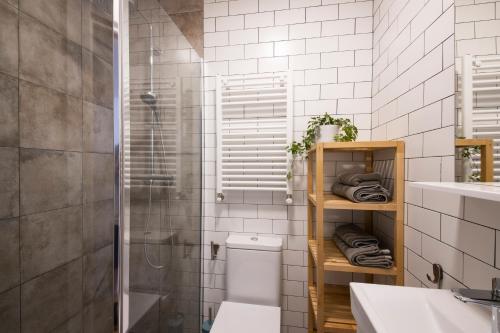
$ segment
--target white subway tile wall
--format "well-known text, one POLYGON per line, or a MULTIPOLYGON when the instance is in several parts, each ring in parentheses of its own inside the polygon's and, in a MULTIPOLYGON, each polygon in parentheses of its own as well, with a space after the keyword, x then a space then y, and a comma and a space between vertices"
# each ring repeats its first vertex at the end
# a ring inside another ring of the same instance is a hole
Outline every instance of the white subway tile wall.
MULTIPOLYGON (((457 243, 455 247, 462 250, 466 253, 464 260, 464 284, 472 288, 489 288, 490 279, 493 275, 499 277, 500 259, 500 228, 497 215, 500 210, 500 206, 492 202, 469 198, 463 203, 464 209, 462 215, 452 214, 458 218, 459 234, 452 240, 457 243), (496 228, 496 234, 491 230, 496 228), (467 221, 475 223, 473 224, 467 223, 467 221), (461 218, 467 220, 462 222, 461 218)), ((483 55, 493 55, 500 54, 500 5, 497 1, 459 1, 456 8, 456 53, 457 73, 461 72, 461 64, 460 57, 467 53, 483 55)), ((451 226, 456 228, 457 224, 451 226)))
MULTIPOLYGON (((305 0, 238 0, 225 1, 205 0, 205 92, 204 127, 205 143, 203 167, 204 173, 204 315, 208 316, 208 307, 216 309, 224 298, 225 258, 225 239, 231 233, 271 235, 283 238, 282 295, 282 333, 304 333, 307 329, 307 280, 305 163, 298 163, 294 171, 294 204, 286 207, 282 193, 234 192, 228 194, 223 204, 215 204, 215 151, 213 142, 215 131, 215 75, 252 74, 292 70, 294 78, 294 137, 301 138, 309 117, 327 112, 352 119, 360 129, 359 140, 401 139, 406 141, 405 254, 405 279, 408 286, 436 287, 425 278, 427 273, 432 274, 432 262, 439 262, 445 268, 444 287, 488 287, 488 279, 499 272, 500 227, 497 218, 500 204, 413 189, 407 185, 411 181, 439 181, 452 179, 454 164, 453 138, 454 124, 454 5, 448 1, 434 0, 377 0, 373 1, 305 0), (217 260, 210 260, 210 240, 222 244, 217 260)), ((473 12, 488 20, 495 20, 495 6, 472 5, 468 3, 466 8, 456 10, 461 23, 456 29, 457 39, 465 39, 457 46, 458 52, 474 47, 489 52, 496 49, 496 40, 489 32, 494 22, 471 24, 473 12)), ((327 182, 332 182, 334 175, 360 158, 348 153, 328 161, 327 182)), ((336 222, 363 222, 363 216, 348 211, 327 212, 326 219, 336 222)), ((375 219, 377 231, 390 242, 390 216, 378 214, 375 219)), ((333 278, 345 283, 356 277, 349 275, 333 278)), ((334 222, 325 225, 325 234, 333 232, 334 222)))
MULTIPOLYGON (((231 233, 270 235, 282 238, 284 242, 282 276, 282 333, 305 333, 307 325, 307 281, 305 163, 299 163, 294 171, 294 203, 290 206, 284 205, 284 193, 248 192, 232 192, 227 194, 224 204, 215 204, 215 165, 214 144, 215 122, 214 115, 215 75, 255 74, 293 70, 294 84, 294 134, 296 138, 301 138, 309 117, 327 112, 351 119, 361 129, 360 138, 369 139, 371 123, 372 39, 372 0, 339 5, 336 1, 306 0, 239 0, 235 1, 205 1, 205 155, 203 168, 205 181, 204 234, 205 253, 204 258, 204 315, 208 314, 208 307, 217 309, 224 296, 224 280, 225 238, 231 233), (210 261, 210 240, 222 244, 218 260, 210 261)), ((353 155, 347 154, 331 164, 330 179, 346 163, 352 163, 353 155)), ((353 217, 351 212, 330 217, 330 221, 351 222, 353 217)), ((342 279, 347 281, 351 279, 350 275, 342 279)), ((333 226, 328 226, 328 230, 333 231, 333 226)))
MULTIPOLYGON (((428 158, 424 153, 424 138, 427 133, 432 133, 442 128, 442 102, 425 103, 425 83, 443 70, 443 43, 449 38, 453 39, 453 22, 449 23, 445 30, 450 32, 432 39, 432 47, 426 48, 426 31, 433 29, 434 25, 445 17, 446 10, 453 10, 453 6, 443 9, 442 1, 434 0, 425 1, 416 0, 402 1, 378 0, 374 5, 373 59, 372 106, 372 139, 404 139, 406 143, 406 180, 412 181, 425 180, 435 180, 440 181, 442 156, 439 151, 453 145, 452 137, 435 143, 440 149, 428 158)), ((426 275, 430 268, 430 258, 434 259, 432 251, 437 248, 433 240, 439 240, 441 236, 441 216, 439 212, 422 206, 422 191, 414 190, 406 185, 405 254, 405 280, 407 285, 420 286, 426 282, 426 275)), ((377 229, 384 229, 383 223, 387 223, 388 218, 377 218, 377 229)), ((448 125, 452 130, 454 126, 448 125)))
MULTIPOLYGON (((500 204, 492 202, 425 190, 416 190, 407 185, 409 181, 445 181, 453 176, 454 142, 454 107, 455 89, 453 77, 455 73, 454 58, 454 4, 437 0, 379 0, 374 3, 372 110, 372 139, 404 139, 406 143, 406 165, 405 274, 405 284, 409 286, 437 287, 426 279, 426 274, 432 275, 432 262, 441 264, 445 272, 443 287, 490 288, 491 277, 500 275, 498 268, 500 224, 496 217, 500 211, 500 204)), ((469 51, 496 53, 496 42, 492 32, 500 34, 496 24, 493 2, 484 4, 482 0, 480 4, 457 4, 456 19, 457 56, 469 51)), ((379 219, 377 227, 383 229, 387 219, 379 219)))

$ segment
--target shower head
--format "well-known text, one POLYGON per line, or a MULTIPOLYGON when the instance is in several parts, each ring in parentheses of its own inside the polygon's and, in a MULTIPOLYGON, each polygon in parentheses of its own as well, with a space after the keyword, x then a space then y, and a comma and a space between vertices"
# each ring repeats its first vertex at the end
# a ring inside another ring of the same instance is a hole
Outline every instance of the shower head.
POLYGON ((150 91, 147 91, 149 92, 140 95, 141 100, 146 104, 149 105, 156 105, 156 95, 154 92, 150 91))

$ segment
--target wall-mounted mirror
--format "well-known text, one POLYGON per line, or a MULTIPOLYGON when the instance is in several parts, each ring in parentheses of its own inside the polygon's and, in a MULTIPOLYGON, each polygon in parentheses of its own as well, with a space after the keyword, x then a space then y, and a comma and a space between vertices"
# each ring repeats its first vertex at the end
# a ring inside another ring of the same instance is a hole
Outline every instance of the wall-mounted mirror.
POLYGON ((455 22, 456 89, 456 138, 455 142, 456 160, 456 181, 465 182, 485 182, 500 181, 500 4, 492 0, 461 0, 455 2, 456 9, 455 22))

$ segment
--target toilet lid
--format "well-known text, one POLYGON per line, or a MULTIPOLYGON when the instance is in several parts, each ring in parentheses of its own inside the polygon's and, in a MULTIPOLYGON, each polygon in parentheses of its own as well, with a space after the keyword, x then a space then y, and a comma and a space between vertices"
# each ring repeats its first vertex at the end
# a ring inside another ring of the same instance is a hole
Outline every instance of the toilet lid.
POLYGON ((228 302, 223 302, 220 307, 211 330, 210 333, 280 333, 280 308, 278 307, 241 303, 228 302))

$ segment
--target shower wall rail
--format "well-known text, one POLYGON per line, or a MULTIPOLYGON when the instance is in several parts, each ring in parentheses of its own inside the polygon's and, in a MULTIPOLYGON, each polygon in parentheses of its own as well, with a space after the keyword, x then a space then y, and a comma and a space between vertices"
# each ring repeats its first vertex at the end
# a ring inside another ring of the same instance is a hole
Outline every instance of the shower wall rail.
POLYGON ((129 128, 125 128, 125 144, 131 149, 124 155, 125 171, 125 180, 126 186, 133 186, 137 188, 150 186, 150 182, 153 181, 153 187, 164 188, 175 188, 177 193, 181 192, 181 177, 177 176, 181 174, 181 135, 182 131, 181 102, 181 88, 180 77, 155 81, 155 97, 154 106, 156 115, 150 110, 150 106, 146 105, 142 98, 144 94, 149 88, 150 80, 136 80, 130 82, 130 120, 127 124, 129 128))

